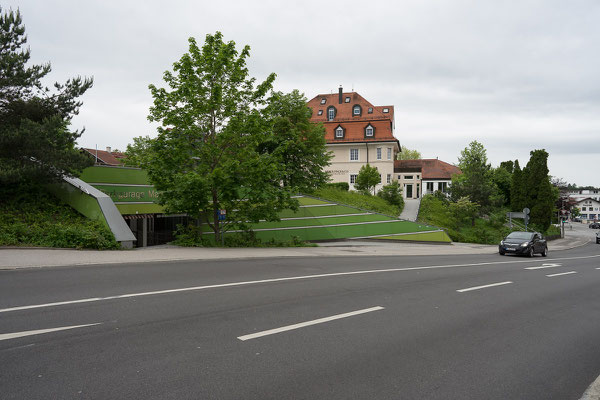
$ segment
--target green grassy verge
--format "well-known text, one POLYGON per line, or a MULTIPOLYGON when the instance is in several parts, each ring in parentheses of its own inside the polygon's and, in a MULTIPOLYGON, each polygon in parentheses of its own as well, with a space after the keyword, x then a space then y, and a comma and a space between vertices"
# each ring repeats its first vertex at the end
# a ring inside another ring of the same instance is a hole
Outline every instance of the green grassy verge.
POLYGON ((23 188, 14 191, 10 194, 0 192, 0 246, 21 246, 75 248, 106 249, 118 249, 119 245, 108 228, 98 221, 89 220, 42 189, 23 188))
POLYGON ((314 192, 312 195, 324 199, 359 208, 384 214, 393 217, 398 217, 401 211, 399 207, 390 204, 380 197, 345 191, 334 188, 323 188, 314 192))

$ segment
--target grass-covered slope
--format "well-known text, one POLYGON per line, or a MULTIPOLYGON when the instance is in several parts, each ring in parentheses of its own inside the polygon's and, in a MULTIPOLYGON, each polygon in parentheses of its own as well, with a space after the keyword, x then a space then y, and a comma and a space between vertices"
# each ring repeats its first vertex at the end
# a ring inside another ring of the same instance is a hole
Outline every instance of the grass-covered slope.
POLYGON ((329 200, 335 202, 383 214, 394 217, 399 216, 402 210, 398 207, 389 203, 380 197, 367 195, 355 192, 346 191, 334 188, 323 188, 316 191, 313 195, 317 197, 329 200))
POLYGON ((21 188, 10 193, 0 193, 0 246, 31 246, 69 248, 115 249, 120 248, 109 229, 97 221, 93 221, 86 218, 42 189, 38 188, 21 188))

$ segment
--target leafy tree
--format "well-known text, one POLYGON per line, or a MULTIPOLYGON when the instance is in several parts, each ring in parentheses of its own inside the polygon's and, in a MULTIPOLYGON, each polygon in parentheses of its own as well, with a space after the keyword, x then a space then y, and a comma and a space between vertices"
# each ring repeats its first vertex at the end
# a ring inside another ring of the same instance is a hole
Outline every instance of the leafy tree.
POLYGON ((501 166, 497 168, 492 169, 492 182, 495 184, 503 198, 503 205, 509 205, 511 197, 510 192, 511 188, 512 172, 508 170, 506 164, 502 163, 501 166))
POLYGON ((381 182, 381 177, 377 168, 376 167, 372 167, 368 164, 361 166, 358 174, 356 178, 355 187, 358 191, 364 192, 366 194, 374 193, 376 185, 381 182))
POLYGON ((526 198, 524 180, 523 173, 520 167, 518 160, 515 160, 513 173, 511 181, 511 201, 510 203, 512 212, 519 212, 527 205, 526 198))
POLYGON ((476 141, 472 141, 461 153, 461 157, 459 157, 459 166, 463 173, 459 174, 453 176, 450 191, 453 202, 463 197, 468 197, 471 201, 480 204, 482 211, 488 211, 490 207, 502 204, 503 199, 498 196, 498 190, 492 179, 492 173, 491 166, 488 162, 486 151, 482 144, 476 141))
POLYGON ((268 135, 259 146, 261 151, 269 153, 275 158, 281 169, 283 185, 298 192, 309 192, 326 184, 330 180, 329 173, 324 170, 332 157, 331 152, 326 151, 325 131, 322 124, 315 124, 310 121, 312 110, 306 106, 307 100, 297 89, 288 94, 274 92, 268 100, 268 106, 264 109, 263 114, 268 123, 268 135))
POLYGON ((573 206, 570 211, 571 218, 575 218, 581 215, 581 212, 579 208, 575 206, 573 206))
POLYGON ((511 174, 513 173, 514 169, 514 162, 510 160, 508 161, 504 161, 500 163, 500 168, 502 168, 509 172, 511 174))
POLYGON ((471 226, 475 226, 475 221, 479 211, 480 206, 476 203, 470 201, 469 197, 462 197, 455 202, 451 202, 449 205, 449 209, 452 214, 456 220, 460 222, 469 221, 471 224, 471 226))
POLYGON ((543 231, 547 230, 551 223, 551 219, 554 211, 554 204, 558 196, 558 190, 553 190, 550 180, 549 171, 547 165, 548 153, 543 150, 534 150, 530 152, 530 158, 523 172, 526 192, 526 198, 527 204, 530 209, 530 221, 543 231))
POLYGON ((421 153, 417 150, 413 150, 408 148, 405 146, 401 146, 401 150, 397 157, 398 160, 406 160, 421 159, 422 157, 421 153))
POLYGON ((152 144, 153 140, 148 136, 144 137, 140 136, 133 138, 133 144, 128 144, 125 153, 126 157, 122 160, 125 165, 135 167, 143 167, 148 165, 148 161, 147 158, 149 157, 152 144))
POLYGON ((50 64, 26 66, 30 58, 30 49, 23 47, 26 43, 25 29, 19 11, 2 12, 0 7, 0 187, 6 190, 23 183, 36 183, 59 179, 63 174, 76 175, 85 167, 91 164, 91 160, 77 150, 76 141, 84 131, 70 131, 69 127, 72 117, 77 114, 81 104, 78 98, 92 86, 92 79, 79 77, 67 80, 65 84, 55 83, 53 91, 42 85, 41 81, 51 70, 50 64))
POLYGON ((261 219, 278 220, 278 211, 284 208, 298 209, 298 201, 292 197, 299 189, 322 183, 326 179, 320 170, 327 159, 322 130, 307 123, 310 113, 302 96, 297 91, 287 96, 277 92, 267 100, 267 93, 271 88, 276 74, 269 75, 265 81, 257 85, 249 75, 246 63, 250 49, 247 45, 239 53, 233 41, 224 43, 221 32, 207 36, 203 46, 199 47, 194 38, 189 38, 189 51, 173 64, 173 71, 164 72, 165 89, 149 85, 155 104, 150 108, 149 121, 161 122, 156 139, 141 138, 127 149, 147 171, 152 182, 161 193, 160 200, 170 212, 186 213, 197 218, 205 217, 217 240, 221 238, 222 233, 234 226, 244 229, 246 222, 257 222, 261 219), (220 209, 227 209, 227 221, 219 221, 220 209))
POLYGON ((392 181, 391 183, 384 186, 382 188, 377 194, 377 195, 385 200, 389 203, 397 206, 402 210, 404 206, 404 200, 402 196, 402 189, 398 181, 392 181))

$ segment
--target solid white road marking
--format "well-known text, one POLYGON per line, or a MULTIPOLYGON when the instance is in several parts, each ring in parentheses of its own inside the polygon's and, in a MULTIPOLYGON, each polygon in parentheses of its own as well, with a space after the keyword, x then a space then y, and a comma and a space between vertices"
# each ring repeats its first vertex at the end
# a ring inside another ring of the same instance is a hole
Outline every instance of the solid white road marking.
POLYGON ((69 326, 54 328, 27 331, 19 332, 12 333, 0 334, 0 341, 12 339, 29 336, 42 334, 60 331, 78 328, 93 326, 101 324, 102 323, 92 323, 94 324, 77 325, 73 326, 69 326))
MULTIPOLYGON (((0 309, 0 313, 26 310, 82 303, 94 302, 117 299, 183 292, 204 290, 208 289, 233 287, 258 284, 321 278, 380 273, 410 271, 423 270, 453 268, 466 267, 474 267, 494 265, 510 264, 531 263, 531 260, 513 260, 509 261, 500 261, 476 263, 413 267, 367 270, 322 274, 289 277, 237 282, 200 286, 161 290, 156 291, 90 298, 41 304, 22 306, 0 309)), ((590 256, 578 256, 574 257, 553 259, 554 260, 568 260, 598 258, 600 255, 594 255, 590 256)))
POLYGON ((554 274, 546 275, 548 277, 552 277, 566 275, 571 274, 575 274, 578 272, 574 271, 568 271, 570 272, 558 273, 554 274))
POLYGON ((459 293, 465 292, 482 289, 492 287, 504 285, 514 283, 511 281, 504 281, 506 282, 502 282, 485 285, 473 287, 457 290, 457 292, 461 292, 459 293))
POLYGON ((542 264, 542 266, 530 267, 523 268, 525 269, 528 270, 534 270, 541 269, 558 267, 562 266, 562 264, 556 263, 542 264))
POLYGON ((239 340, 244 341, 270 335, 292 330, 340 319, 384 309, 384 307, 378 306, 369 308, 332 316, 286 326, 269 330, 258 332, 251 334, 245 335, 238 337, 239 340))

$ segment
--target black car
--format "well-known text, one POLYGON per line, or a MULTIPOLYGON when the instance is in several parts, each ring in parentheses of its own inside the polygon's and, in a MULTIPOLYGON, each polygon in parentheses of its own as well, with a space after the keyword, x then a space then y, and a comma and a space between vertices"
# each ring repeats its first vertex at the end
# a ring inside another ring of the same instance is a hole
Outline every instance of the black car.
POLYGON ((596 235, 596 244, 600 244, 600 232, 597 232, 596 235))
POLYGON ((505 237, 499 244, 499 255, 505 255, 506 253, 524 255, 531 257, 536 253, 538 253, 545 257, 547 256, 548 252, 547 243, 540 233, 536 232, 532 232, 514 231, 505 237))
POLYGON ((596 222, 592 222, 594 223, 590 223, 589 226, 590 229, 600 229, 600 223, 596 222))

